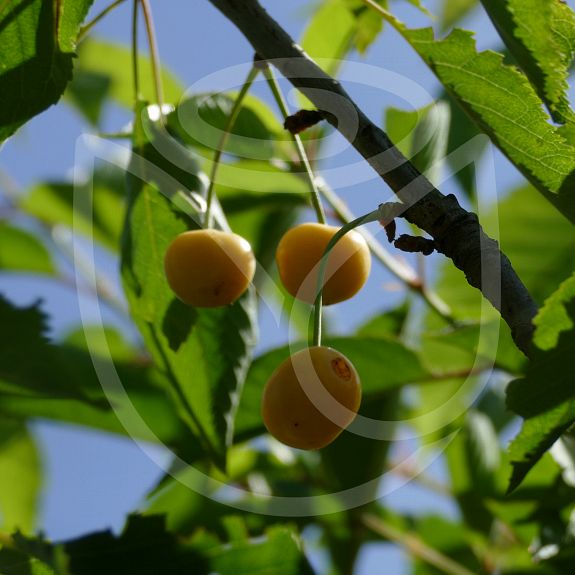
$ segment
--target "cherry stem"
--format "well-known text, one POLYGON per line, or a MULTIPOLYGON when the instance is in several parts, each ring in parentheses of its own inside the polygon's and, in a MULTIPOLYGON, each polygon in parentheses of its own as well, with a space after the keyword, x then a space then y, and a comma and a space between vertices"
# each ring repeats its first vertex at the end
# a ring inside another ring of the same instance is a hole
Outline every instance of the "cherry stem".
POLYGON ((227 122, 216 148, 209 177, 209 183, 206 198, 206 209, 204 221, 205 228, 211 228, 211 208, 215 192, 215 182, 222 155, 234 125, 240 112, 245 97, 252 85, 259 72, 258 68, 253 66, 250 71, 235 100, 227 120, 227 122))
POLYGON ((161 75, 161 66, 157 41, 155 36, 154 25, 150 3, 146 0, 140 0, 144 17, 151 59, 152 74, 154 81, 154 86, 159 113, 160 122, 163 122, 163 105, 164 101, 162 80, 161 75))
POLYGON ((134 97, 135 106, 140 98, 140 92, 138 52, 138 14, 139 0, 133 0, 132 23, 132 68, 133 72, 132 76, 134 97))
POLYGON ((115 0, 90 21, 81 27, 77 39, 77 43, 80 43, 97 23, 101 20, 108 14, 121 4, 125 2, 125 0, 115 0))
MULTIPOLYGON (((298 156, 302 165, 304 166, 310 187, 311 201, 318 223, 326 224, 326 216, 322 205, 319 191, 311 165, 301 138, 298 134, 291 134, 295 143, 298 156)), ((263 69, 265 77, 276 102, 285 120, 285 119, 291 115, 283 96, 281 89, 272 69, 268 64, 263 69)))
POLYGON ((357 218, 342 226, 330 240, 325 250, 319 263, 319 268, 317 282, 317 296, 314 303, 313 330, 313 346, 321 346, 322 328, 322 309, 323 305, 322 298, 322 293, 324 286, 325 274, 328 261, 328 256, 339 240, 346 234, 352 230, 364 224, 377 221, 381 218, 381 211, 378 209, 357 218))

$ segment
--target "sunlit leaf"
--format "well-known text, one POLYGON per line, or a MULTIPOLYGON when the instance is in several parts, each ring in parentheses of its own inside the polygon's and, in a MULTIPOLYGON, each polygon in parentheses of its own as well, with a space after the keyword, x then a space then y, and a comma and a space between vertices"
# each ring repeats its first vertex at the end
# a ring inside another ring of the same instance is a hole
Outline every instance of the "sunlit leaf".
POLYGON ((440 17, 442 30, 447 30, 456 24, 466 16, 479 4, 479 0, 442 0, 441 13, 440 17))
POLYGON ((40 0, 16 0, 2 4, 0 15, 0 143, 31 118, 58 101, 72 75, 72 62, 79 28, 93 0, 66 0, 51 3, 40 0))
POLYGON ((39 393, 47 397, 90 400, 76 384, 71 375, 66 357, 57 346, 50 343, 47 338, 47 318, 37 303, 27 307, 16 307, 0 295, 0 324, 11 328, 0 330, 0 388, 7 388, 24 395, 39 393))
MULTIPOLYGON (((183 100, 168 118, 169 127, 187 144, 198 148, 202 154, 206 154, 210 160, 215 150, 218 149, 222 135, 227 125, 230 113, 234 103, 234 95, 219 93, 204 93, 190 96, 183 100)), ((248 96, 244 101, 227 141, 225 151, 243 158, 265 160, 270 159, 274 154, 274 141, 281 127, 280 122, 263 102, 253 96, 248 96)))
POLYGON ((533 353, 524 379, 514 380, 508 387, 507 396, 507 406, 525 419, 521 430, 509 447, 509 453, 513 467, 509 490, 515 489, 533 466, 552 445, 575 421, 575 392, 573 382, 573 351, 575 343, 575 275, 562 284, 558 291, 548 299, 534 321, 536 328, 533 340, 533 353))
POLYGON ((31 189, 20 201, 21 208, 27 213, 52 226, 62 225, 97 241, 113 251, 118 250, 125 209, 124 196, 125 192, 124 171, 108 165, 98 167, 85 183, 76 185, 66 182, 50 182, 39 184, 31 189))
POLYGON ((10 532, 17 529, 26 532, 34 530, 39 491, 42 482, 40 457, 33 438, 22 423, 8 420, 3 420, 0 424, 0 526, 4 532, 10 532))
POLYGON ((440 100, 419 110, 407 111, 389 107, 386 111, 386 131, 391 139, 420 172, 424 173, 431 181, 437 183, 441 175, 441 162, 447 151, 448 136, 450 127, 450 109, 446 102, 440 100))
POLYGON ((5 223, 0 222, 0 270, 4 271, 29 272, 52 275, 56 272, 50 253, 41 241, 34 235, 20 228, 17 228, 5 223))
MULTIPOLYGON (((79 58, 74 72, 74 76, 66 94, 67 100, 76 107, 91 122, 95 124, 99 122, 103 101, 107 97, 128 109, 134 105, 134 93, 132 77, 133 72, 131 51, 129 46, 92 38, 87 38, 81 44, 78 50, 79 58)), ((150 60, 147 56, 139 55, 138 60, 140 87, 140 93, 143 99, 152 102, 156 101, 150 60)), ((184 93, 184 87, 178 78, 168 70, 162 67, 161 78, 166 102, 176 104, 184 93)))
POLYGON ((575 150, 549 121, 536 92, 527 79, 516 68, 504 64, 502 55, 491 51, 477 52, 472 32, 456 29, 445 39, 437 40, 431 28, 419 29, 410 29, 386 12, 385 17, 406 39, 437 76, 447 90, 491 139, 549 201, 553 203, 565 216, 575 222, 575 195, 572 189, 572 180, 575 176, 575 150))
POLYGON ((555 120, 562 123, 575 120, 575 115, 570 107, 567 93, 569 88, 567 81, 575 47, 575 13, 566 3, 554 0, 480 0, 512 55, 533 84, 540 97, 546 104, 555 120))

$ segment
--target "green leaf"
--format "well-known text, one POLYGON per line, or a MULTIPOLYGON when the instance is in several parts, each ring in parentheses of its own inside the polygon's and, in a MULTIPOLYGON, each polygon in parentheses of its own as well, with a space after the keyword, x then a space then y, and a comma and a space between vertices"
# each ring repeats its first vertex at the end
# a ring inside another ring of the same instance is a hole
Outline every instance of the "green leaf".
POLYGON ((73 52, 76 48, 76 41, 82 24, 94 0, 65 0, 57 2, 58 12, 56 16, 58 30, 58 41, 61 52, 73 52))
POLYGON ((450 121, 450 109, 446 102, 440 100, 419 110, 405 111, 389 107, 386 111, 386 130, 391 139, 413 164, 433 182, 437 183, 441 175, 441 160, 446 156, 450 121))
MULTIPOLYGON (((182 101, 168 117, 168 125, 186 144, 197 148, 211 159, 214 150, 218 149, 222 134, 227 125, 230 113, 235 100, 234 95, 219 93, 194 94, 182 101)), ((248 95, 245 99, 226 143, 225 152, 242 158, 263 160, 272 158, 275 152, 274 145, 280 126, 279 122, 265 104, 255 97, 248 95)))
POLYGON ((66 371, 59 374, 62 379, 72 381, 76 391, 92 399, 91 403, 42 395, 41 387, 36 394, 23 396, 20 390, 0 388, 0 415, 17 418, 37 417, 86 426, 118 434, 132 436, 155 442, 160 442, 178 450, 195 440, 186 429, 167 393, 167 384, 162 376, 150 366, 149 359, 138 354, 123 338, 118 332, 110 328, 86 325, 68 334, 59 345, 51 344, 58 354, 66 359, 66 371), (113 384, 117 377, 124 393, 120 394, 113 384), (140 417, 149 427, 154 435, 138 424, 140 417), (107 395, 103 393, 102 384, 106 383, 107 395), (125 421, 131 422, 131 427, 126 430, 125 421), (108 399, 112 402, 114 410, 108 404, 108 399), (131 417, 133 412, 137 413, 138 418, 131 417))
POLYGON ((210 549, 206 552, 212 571, 223 575, 249 575, 261 573, 272 575, 313 575, 314 572, 304 555, 299 541, 291 529, 279 526, 268 529, 265 539, 257 541, 235 541, 229 544, 210 549))
POLYGON ((252 539, 239 537, 229 542, 221 542, 217 537, 205 532, 199 532, 190 542, 184 542, 166 530, 164 518, 160 516, 143 517, 131 515, 121 535, 116 536, 109 531, 96 532, 77 539, 53 545, 41 540, 27 539, 21 536, 15 537, 16 552, 28 555, 51 566, 62 575, 93 575, 105 573, 112 575, 124 575, 128 573, 188 573, 196 575, 208 575, 213 572, 222 575, 253 575, 263 573, 267 575, 313 575, 312 571, 303 553, 300 542, 293 530, 286 527, 277 527, 269 529, 262 538, 252 539))
POLYGON ((20 228, 14 227, 6 223, 0 221, 0 270, 4 270, 22 272, 32 272, 42 274, 52 275, 57 272, 49 252, 42 242, 34 235, 20 228))
MULTIPOLYGON (((56 575, 55 570, 44 563, 22 552, 5 547, 0 550, 0 572, 4 575, 56 575)), ((59 572, 57 575, 63 575, 59 572)))
POLYGON ((72 75, 72 62, 76 39, 80 24, 87 13, 93 0, 64 0, 60 2, 46 2, 42 0, 16 0, 2 5, 0 17, 0 142, 4 140, 30 119, 58 101, 72 75))
POLYGON ((510 52, 534 86, 540 98, 545 102, 555 121, 562 123, 575 121, 575 115, 570 107, 568 97, 568 77, 575 47, 575 15, 570 7, 565 3, 555 0, 482 0, 483 5, 510 52))
POLYGON ((67 182, 51 182, 40 184, 34 187, 22 199, 19 205, 28 214, 51 226, 63 225, 95 240, 113 251, 117 252, 122 228, 125 210, 125 178, 123 170, 109 165, 97 167, 86 183, 75 186, 67 182))
POLYGON ((491 51, 477 52, 473 34, 467 31, 456 29, 446 39, 436 40, 432 28, 410 29, 388 13, 385 18, 399 31, 435 73, 446 89, 502 151, 550 202, 554 204, 565 216, 575 222, 575 196, 572 192, 572 180, 575 176, 575 150, 550 122, 535 91, 524 75, 515 68, 504 64, 502 55, 491 51))
POLYGON ((17 529, 26 532, 31 532, 35 525, 35 518, 39 492, 41 485, 41 464, 38 450, 32 437, 21 423, 8 420, 3 420, 0 424, 0 526, 4 532, 11 532, 17 529))
POLYGON ((514 490, 533 466, 553 444, 575 421, 575 391, 573 375, 573 351, 575 347, 575 274, 560 286, 559 290, 547 300, 534 321, 536 328, 533 341, 533 352, 525 377, 510 383, 507 390, 507 407, 525 419, 521 430, 509 447, 509 453, 513 469, 508 491, 514 490))
POLYGON ((446 30, 452 27, 470 13, 478 4, 480 0, 443 0, 442 2, 440 19, 442 30, 446 30))
POLYGON ((473 199, 476 194, 476 175, 477 167, 482 156, 487 147, 488 141, 486 137, 474 139, 481 133, 479 129, 456 101, 446 93, 442 98, 447 102, 450 108, 450 114, 451 118, 447 150, 447 161, 452 170, 456 170, 455 177, 468 197, 473 199), (462 149, 462 146, 473 140, 473 145, 462 149), (461 156, 461 160, 452 153, 457 151, 461 156), (465 163, 462 168, 460 162, 465 163))
MULTIPOLYGON (((131 49, 127 46, 93 38, 87 38, 81 44, 78 51, 79 56, 73 79, 66 94, 68 101, 79 109, 91 123, 98 123, 104 98, 109 97, 122 106, 132 109, 134 102, 131 49)), ((147 56, 139 55, 138 62, 140 81, 140 94, 144 100, 155 102, 154 84, 150 60, 147 56)), ((165 101, 169 103, 177 103, 184 92, 184 86, 174 74, 162 67, 161 76, 165 101)))
POLYGON ((376 314, 369 320, 357 329, 357 336, 369 338, 399 338, 406 323, 409 311, 409 303, 406 301, 396 308, 376 314))
POLYGON ((232 305, 218 308, 191 308, 178 301, 169 288, 163 271, 165 251, 176 235, 198 225, 170 201, 179 192, 189 193, 200 190, 203 184, 196 160, 193 155, 141 115, 128 176, 129 204, 122 250, 122 278, 132 315, 157 366, 167 379, 180 413, 202 444, 220 466, 224 466, 226 449, 231 444, 236 403, 250 359, 255 336, 255 294, 250 290, 232 305), (178 161, 177 167, 171 160, 178 161))
POLYGON ((573 321, 568 314, 567 305, 571 300, 575 299, 575 272, 571 277, 564 281, 557 290, 548 298, 543 306, 534 320, 536 328, 534 335, 533 342, 539 349, 548 351, 556 347, 561 333, 573 329, 573 321))
MULTIPOLYGON (((331 76, 337 76, 343 60, 350 50, 354 48, 361 54, 365 54, 370 45, 374 42, 382 30, 382 21, 380 17, 360 0, 322 0, 314 12, 307 25, 299 42, 303 49, 331 76)), ((302 108, 314 108, 310 101, 299 93, 298 99, 302 108)), ((388 0, 375 0, 380 5, 387 8, 388 0)))
POLYGON ((47 326, 46 317, 37 303, 25 308, 17 308, 0 295, 0 324, 11 328, 0 330, 0 382, 12 389, 26 395, 40 393, 48 397, 52 396, 73 399, 82 399, 89 401, 71 378, 67 366, 67 359, 56 346, 50 344, 46 336, 47 326))
POLYGON ((64 95, 66 101, 73 105, 88 121, 93 126, 98 126, 105 103, 109 95, 112 84, 112 78, 104 74, 80 69, 76 71, 73 79, 69 84, 64 95))
POLYGON ((348 9, 348 2, 344 0, 326 0, 321 2, 309 22, 300 40, 300 45, 313 59, 318 60, 323 69, 332 76, 336 76, 341 64, 340 61, 351 48, 353 36, 356 29, 356 20, 352 11, 348 9))

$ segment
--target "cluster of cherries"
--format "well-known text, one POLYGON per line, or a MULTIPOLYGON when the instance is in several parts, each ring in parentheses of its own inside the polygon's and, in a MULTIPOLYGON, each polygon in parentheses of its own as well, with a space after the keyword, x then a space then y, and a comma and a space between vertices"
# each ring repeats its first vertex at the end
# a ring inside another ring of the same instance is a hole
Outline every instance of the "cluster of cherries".
MULTIPOLYGON (((332 442, 353 420, 359 408, 361 397, 360 377, 349 360, 334 349, 324 346, 312 346, 296 352, 279 365, 266 384, 262 399, 262 416, 267 429, 276 439, 292 447, 310 450, 322 448, 332 442)), ((245 292, 253 279, 256 269, 256 261, 249 242, 238 234, 212 229, 201 229, 183 233, 175 238, 165 254, 165 274, 170 287, 180 300, 193 307, 217 307, 231 304, 245 292)), ((296 298, 311 303, 315 301, 318 288, 319 265, 330 241, 339 228, 319 223, 305 223, 289 229, 279 242, 276 253, 276 260, 281 280, 287 291, 296 298)), ((323 305, 330 305, 349 299, 359 291, 366 281, 370 271, 371 261, 369 249, 362 235, 352 229, 340 239, 329 253, 322 290, 323 305)))

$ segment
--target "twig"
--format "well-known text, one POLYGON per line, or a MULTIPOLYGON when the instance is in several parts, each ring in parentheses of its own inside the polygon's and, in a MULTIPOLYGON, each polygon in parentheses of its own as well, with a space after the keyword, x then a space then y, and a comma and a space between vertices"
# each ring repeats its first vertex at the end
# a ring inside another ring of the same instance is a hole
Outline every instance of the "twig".
POLYGON ((449 575, 475 575, 473 572, 435 549, 427 545, 422 539, 411 533, 404 532, 379 518, 371 514, 364 514, 362 517, 362 523, 375 533, 403 547, 411 554, 449 575))
POLYGON ((248 75, 236 97, 229 115, 225 126, 215 151, 210 173, 208 189, 206 194, 205 228, 211 228, 211 210, 213 199, 217 174, 220 164, 221 157, 234 125, 241 110, 244 99, 256 78, 259 71, 256 66, 252 66, 248 75))
MULTIPOLYGON (((292 133, 299 159, 305 169, 310 188, 311 198, 311 202, 317 217, 318 223, 326 223, 325 215, 316 183, 315 177, 301 138, 298 134, 292 133)), ((285 120, 290 116, 288 108, 278 83, 274 75, 272 70, 269 66, 265 66, 264 73, 270 89, 285 120)))
POLYGON ((154 28, 153 19, 151 11, 151 7, 148 0, 140 0, 144 17, 146 28, 151 59, 152 72, 157 103, 159 110, 159 115, 160 121, 163 121, 163 105, 164 101, 163 88, 161 74, 161 67, 158 46, 155 35, 154 28))
POLYGON ((96 24, 101 20, 109 13, 121 4, 125 2, 125 0, 116 0, 104 9, 96 16, 92 20, 81 27, 77 39, 77 43, 80 43, 96 24))
POLYGON ((449 257, 458 268, 463 271, 469 284, 481 290, 483 294, 501 314, 510 327, 516 346, 528 356, 533 332, 532 318, 537 314, 537 305, 513 269, 509 260, 499 249, 497 242, 485 235, 476 215, 463 209, 453 195, 445 196, 401 154, 382 130, 368 119, 338 82, 328 75, 311 60, 288 34, 273 20, 256 0, 210 0, 226 17, 236 25, 260 56, 278 68, 283 75, 311 101, 357 150, 396 194, 406 207, 403 217, 429 234, 435 241, 438 251, 449 257))
POLYGON ((134 102, 135 107, 140 99, 139 63, 138 48, 138 16, 139 0, 133 0, 132 21, 131 55, 132 57, 132 75, 134 102))

